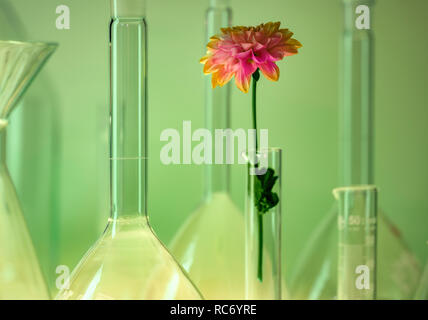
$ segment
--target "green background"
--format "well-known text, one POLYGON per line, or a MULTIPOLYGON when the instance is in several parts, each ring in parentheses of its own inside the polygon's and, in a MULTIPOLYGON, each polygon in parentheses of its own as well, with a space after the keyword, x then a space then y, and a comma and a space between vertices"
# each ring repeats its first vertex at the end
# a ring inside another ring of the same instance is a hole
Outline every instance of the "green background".
MULTIPOLYGON (((108 111, 109 107, 108 50, 109 0, 0 0, 0 39, 56 41, 61 45, 30 88, 12 120, 9 138, 9 163, 33 239, 45 273, 53 284, 56 264, 64 264, 72 268, 102 232, 109 214, 108 111), (69 6, 71 13, 71 30, 56 30, 56 7, 62 4, 69 6)), ((295 37, 304 44, 300 54, 280 63, 281 77, 277 84, 261 80, 259 92, 259 128, 269 128, 269 145, 284 148, 283 205, 286 228, 285 240, 288 276, 293 270, 296 258, 314 229, 326 215, 333 202, 331 190, 338 185, 338 127, 340 48, 343 23, 341 1, 337 0, 232 0, 234 25, 252 25, 268 21, 280 21, 295 32, 295 37)), ((427 24, 428 0, 378 0, 373 13, 373 26, 376 41, 375 68, 375 180, 380 190, 380 206, 400 228, 408 244, 422 262, 427 258, 428 222, 428 147, 427 136, 428 104, 427 24)), ((191 120, 193 129, 204 127, 204 78, 199 60, 204 53, 205 32, 204 15, 208 1, 198 0, 148 0, 149 48, 149 215, 155 231, 165 243, 169 243, 175 232, 201 200, 203 193, 203 167, 190 165, 166 166, 160 163, 160 133, 167 128, 181 129, 183 120, 191 120)), ((232 91, 232 128, 250 127, 250 97, 234 87, 232 91)), ((233 170, 232 191, 235 202, 243 209, 245 182, 243 166, 235 166, 233 170)))

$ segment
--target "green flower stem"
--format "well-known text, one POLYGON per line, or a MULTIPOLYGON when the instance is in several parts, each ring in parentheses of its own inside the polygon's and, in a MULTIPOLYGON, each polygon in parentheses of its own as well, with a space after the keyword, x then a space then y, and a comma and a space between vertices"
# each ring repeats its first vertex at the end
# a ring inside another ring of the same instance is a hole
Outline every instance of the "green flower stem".
POLYGON ((258 264, 258 269, 257 276, 260 282, 264 281, 263 280, 263 215, 258 212, 257 214, 258 218, 259 237, 258 242, 259 247, 258 264))
MULTIPOLYGON (((259 211, 256 206, 258 221, 258 229, 259 233, 258 242, 258 267, 257 276, 260 282, 264 281, 263 280, 263 215, 259 211)), ((258 150, 257 127, 257 114, 256 110, 257 102, 257 83, 260 78, 260 73, 258 68, 253 75, 252 96, 252 107, 253 123, 253 127, 255 130, 255 140, 256 154, 258 150)), ((255 166, 258 167, 258 163, 256 163, 255 166)))
POLYGON ((256 110, 257 100, 257 83, 260 77, 259 69, 257 69, 257 70, 253 75, 252 95, 252 107, 253 123, 253 127, 255 130, 255 147, 256 151, 258 151, 258 147, 257 130, 257 114, 256 110))

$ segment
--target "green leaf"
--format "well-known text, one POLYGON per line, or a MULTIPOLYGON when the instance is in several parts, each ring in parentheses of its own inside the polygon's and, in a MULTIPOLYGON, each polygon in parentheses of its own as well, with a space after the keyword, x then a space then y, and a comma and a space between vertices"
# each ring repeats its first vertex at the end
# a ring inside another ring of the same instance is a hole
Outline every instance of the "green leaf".
POLYGON ((260 78, 260 72, 258 68, 253 74, 252 76, 255 81, 257 82, 260 78))
POLYGON ((268 168, 265 174, 256 176, 254 183, 254 198, 256 207, 260 214, 264 214, 276 206, 279 202, 279 196, 274 192, 272 190, 275 184, 279 177, 275 176, 275 172, 273 168, 268 168))

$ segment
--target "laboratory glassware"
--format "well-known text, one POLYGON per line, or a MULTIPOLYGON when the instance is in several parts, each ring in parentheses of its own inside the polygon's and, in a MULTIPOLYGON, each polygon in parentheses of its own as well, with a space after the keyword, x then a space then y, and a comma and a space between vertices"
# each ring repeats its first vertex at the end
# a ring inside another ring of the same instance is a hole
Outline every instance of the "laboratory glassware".
POLYGON ((111 214, 105 231, 72 272, 69 281, 65 283, 56 299, 104 300, 109 299, 141 299, 146 300, 201 299, 200 294, 179 265, 156 236, 149 223, 147 213, 147 37, 145 15, 145 0, 111 0, 112 22, 110 28, 110 48, 111 52, 110 75, 111 79, 110 142, 110 176, 111 214))
MULTIPOLYGON (((419 285, 414 298, 416 300, 428 300, 428 260, 427 260, 422 276, 421 276, 419 285)), ((427 250, 428 248, 428 241, 427 244, 427 250)))
POLYGON ((336 188, 333 192, 338 204, 338 220, 337 222, 339 235, 338 242, 338 293, 337 295, 339 300, 372 300, 376 299, 376 250, 377 228, 377 191, 375 186, 355 186, 351 187, 336 188))
MULTIPOLYGON (((245 299, 244 256, 244 216, 232 199, 230 192, 230 164, 205 164, 205 193, 201 204, 189 217, 177 233, 171 243, 170 247, 174 255, 187 271, 206 299, 245 299)), ((225 129, 230 127, 230 84, 212 90, 211 81, 207 79, 205 93, 205 123, 208 130, 214 135, 215 129, 225 129)), ((220 28, 230 26, 232 13, 230 6, 230 0, 210 0, 208 9, 206 13, 206 30, 208 38, 220 32, 220 28)), ((222 151, 233 152, 226 143, 222 151)), ((216 151, 213 147, 213 160, 216 151)))
POLYGON ((24 218, 20 204, 6 164, 6 135, 10 120, 10 115, 32 81, 55 50, 58 45, 51 43, 6 41, 0 41, 0 299, 49 299, 49 295, 24 218))
MULTIPOLYGON (((372 185, 374 181, 373 156, 373 137, 374 133, 373 112, 373 51, 374 43, 372 27, 373 18, 373 0, 343 0, 344 8, 344 24, 342 62, 342 92, 340 114, 340 186, 372 185)), ((334 205, 312 235, 307 245, 300 256, 290 284, 290 293, 293 299, 336 299, 337 285, 337 223, 338 207, 334 205)), ((411 299, 414 295, 420 275, 420 267, 415 257, 408 248, 397 227, 391 223, 386 214, 379 207, 378 212, 378 258, 377 299, 411 299)))
POLYGON ((246 300, 281 300, 282 296, 282 240, 282 201, 281 196, 282 150, 273 148, 253 152, 249 151, 246 158, 249 162, 248 169, 245 217, 245 264, 246 300), (267 202, 276 202, 275 206, 267 210, 261 204, 267 202))
MULTIPOLYGON (((51 293, 55 290, 56 267, 61 264, 58 260, 59 246, 59 193, 61 189, 59 172, 62 165, 60 158, 63 145, 60 141, 61 135, 61 122, 59 118, 61 111, 57 88, 58 82, 53 81, 52 74, 47 72, 39 75, 29 91, 25 93, 25 98, 20 101, 19 105, 10 117, 10 125, 7 130, 7 157, 8 169, 17 193, 28 229, 33 242, 42 271, 46 276, 46 280, 51 293), (44 181, 35 188, 32 181, 44 181)), ((6 39, 23 40, 28 39, 28 33, 27 25, 32 25, 32 21, 26 19, 17 7, 16 1, 4 0, 0 2, 0 39, 6 39)), ((56 64, 58 66, 59 57, 55 56, 56 64)), ((37 20, 37 14, 32 17, 37 20)))

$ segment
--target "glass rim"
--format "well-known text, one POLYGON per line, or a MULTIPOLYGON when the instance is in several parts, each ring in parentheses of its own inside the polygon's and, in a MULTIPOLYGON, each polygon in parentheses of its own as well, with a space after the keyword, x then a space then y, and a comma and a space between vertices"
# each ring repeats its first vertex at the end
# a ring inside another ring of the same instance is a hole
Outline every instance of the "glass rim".
MULTIPOLYGON (((263 161, 263 159, 279 159, 280 162, 282 162, 283 155, 282 154, 282 149, 277 147, 267 147, 269 148, 265 148, 259 149, 256 153, 255 150, 257 149, 251 149, 245 150, 241 152, 241 156, 248 164, 253 165, 254 165, 260 162, 258 161, 263 161)), ((264 164, 267 165, 267 163, 264 164)))
POLYGON ((346 192, 359 192, 372 191, 377 192, 378 190, 377 186, 368 184, 369 185, 360 185, 346 186, 335 188, 331 192, 335 195, 346 192))
POLYGON ((278 147, 267 147, 269 148, 264 148, 257 150, 254 148, 250 149, 246 149, 242 151, 245 155, 246 154, 250 152, 254 152, 254 150, 256 154, 267 153, 282 153, 283 149, 278 147))
POLYGON ((33 41, 27 41, 9 40, 0 40, 0 45, 5 44, 10 44, 24 46, 39 46, 50 47, 55 48, 59 46, 59 43, 55 42, 51 42, 33 41))

